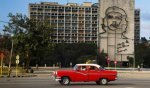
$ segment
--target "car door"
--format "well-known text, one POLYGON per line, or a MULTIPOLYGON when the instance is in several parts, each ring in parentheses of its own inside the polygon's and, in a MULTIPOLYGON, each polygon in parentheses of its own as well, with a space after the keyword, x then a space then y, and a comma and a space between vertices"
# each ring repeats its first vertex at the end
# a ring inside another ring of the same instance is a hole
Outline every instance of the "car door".
POLYGON ((100 73, 97 67, 93 66, 89 66, 88 73, 88 81, 95 81, 99 80, 100 73))
POLYGON ((77 70, 75 70, 75 75, 74 73, 75 78, 74 76, 73 79, 75 81, 87 81, 88 79, 88 73, 86 67, 87 66, 79 66, 77 70))

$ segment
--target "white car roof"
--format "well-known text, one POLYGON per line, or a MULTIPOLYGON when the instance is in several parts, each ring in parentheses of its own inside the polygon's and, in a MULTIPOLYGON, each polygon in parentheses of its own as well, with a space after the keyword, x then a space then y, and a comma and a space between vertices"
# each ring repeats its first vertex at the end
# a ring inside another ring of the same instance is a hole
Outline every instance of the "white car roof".
POLYGON ((98 68, 101 66, 97 64, 77 64, 75 65, 82 66, 96 66, 98 68))

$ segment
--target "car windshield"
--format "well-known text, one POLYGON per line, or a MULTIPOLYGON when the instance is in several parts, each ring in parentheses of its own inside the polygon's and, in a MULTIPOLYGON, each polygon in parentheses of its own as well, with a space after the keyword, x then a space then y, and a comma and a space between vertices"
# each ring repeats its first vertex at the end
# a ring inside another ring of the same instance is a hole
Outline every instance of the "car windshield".
POLYGON ((77 65, 76 64, 73 68, 73 70, 76 70, 77 69, 77 65))

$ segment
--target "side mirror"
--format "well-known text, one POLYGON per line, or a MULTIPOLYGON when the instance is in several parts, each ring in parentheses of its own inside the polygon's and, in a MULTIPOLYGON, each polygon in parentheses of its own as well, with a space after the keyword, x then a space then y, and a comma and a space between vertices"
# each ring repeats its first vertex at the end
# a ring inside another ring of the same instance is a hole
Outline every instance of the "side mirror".
POLYGON ((102 71, 106 69, 105 68, 100 67, 101 72, 102 71))

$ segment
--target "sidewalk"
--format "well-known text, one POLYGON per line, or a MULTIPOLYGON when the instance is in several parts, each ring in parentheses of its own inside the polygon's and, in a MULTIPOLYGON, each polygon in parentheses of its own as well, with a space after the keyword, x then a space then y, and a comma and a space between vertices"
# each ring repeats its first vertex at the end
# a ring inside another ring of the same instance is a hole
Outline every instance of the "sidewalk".
POLYGON ((18 77, 18 78, 21 77, 19 78, 24 77, 36 77, 38 75, 33 74, 31 75, 16 75, 18 76, 14 75, 10 75, 10 77, 8 75, 4 75, 0 76, 0 78, 13 78, 18 77))
POLYGON ((7 75, 9 74, 1 75, 0 74, 0 78, 10 78, 21 77, 33 77, 38 76, 32 73, 19 72, 16 74, 16 71, 14 70, 13 69, 10 75, 10 77, 7 75))

